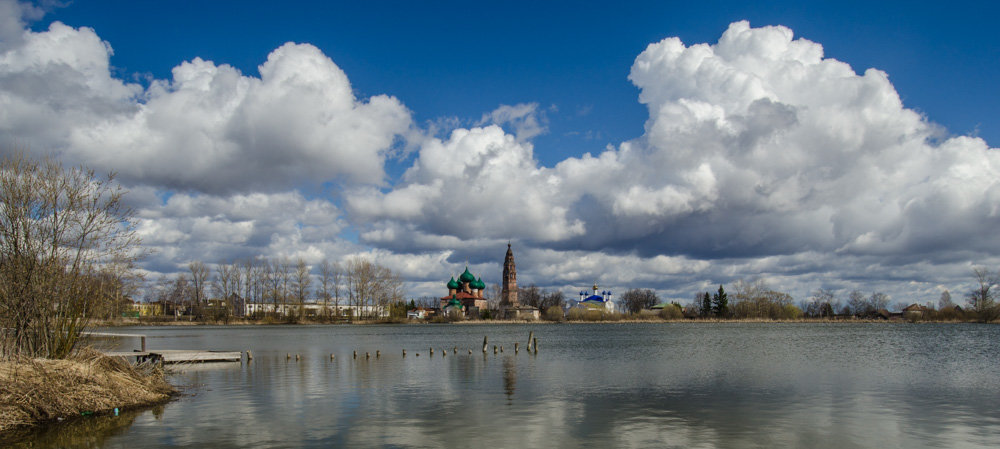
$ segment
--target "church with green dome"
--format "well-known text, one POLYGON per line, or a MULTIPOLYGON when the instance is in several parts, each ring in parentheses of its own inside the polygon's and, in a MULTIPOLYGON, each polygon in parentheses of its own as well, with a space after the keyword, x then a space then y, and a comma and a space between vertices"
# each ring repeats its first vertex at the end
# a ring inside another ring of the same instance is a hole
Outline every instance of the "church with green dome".
POLYGON ((478 318, 481 310, 486 310, 487 306, 487 301, 483 296, 483 291, 486 287, 481 278, 478 278, 469 271, 467 266, 464 272, 457 279, 453 277, 447 282, 448 295, 440 298, 440 306, 442 311, 446 313, 452 310, 459 309, 466 317, 473 318, 478 318))

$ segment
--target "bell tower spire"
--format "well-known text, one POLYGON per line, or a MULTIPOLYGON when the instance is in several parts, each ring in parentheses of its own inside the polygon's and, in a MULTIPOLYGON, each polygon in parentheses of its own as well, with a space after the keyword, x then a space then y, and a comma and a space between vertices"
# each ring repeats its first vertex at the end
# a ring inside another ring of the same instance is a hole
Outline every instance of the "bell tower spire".
POLYGON ((515 263, 511 245, 508 241, 508 246, 504 261, 502 279, 502 284, 501 305, 508 307, 519 307, 515 263))

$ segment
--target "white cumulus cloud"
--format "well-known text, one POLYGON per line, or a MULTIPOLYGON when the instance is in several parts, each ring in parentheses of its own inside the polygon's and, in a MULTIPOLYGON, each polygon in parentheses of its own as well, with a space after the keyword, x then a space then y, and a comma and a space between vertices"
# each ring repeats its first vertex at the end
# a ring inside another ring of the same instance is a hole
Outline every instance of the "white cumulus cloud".
POLYGON ((411 129, 411 114, 397 99, 381 94, 362 100, 355 97, 345 72, 313 45, 288 43, 274 50, 259 68, 260 77, 246 75, 230 66, 196 58, 174 67, 172 80, 153 80, 147 88, 115 78, 110 71, 111 46, 88 28, 73 28, 55 21, 45 32, 21 30, 20 41, 0 54, 0 131, 39 153, 58 153, 75 162, 84 162, 95 168, 117 170, 125 182, 216 193, 295 188, 304 183, 335 182, 378 185, 383 182, 385 160, 396 140, 411 129))
MULTIPOLYGON (((857 74, 848 64, 825 57, 821 44, 795 37, 790 29, 780 26, 753 28, 745 21, 731 24, 716 44, 686 45, 675 37, 652 44, 635 59, 629 78, 640 90, 639 100, 650 110, 643 135, 597 154, 568 158, 551 167, 540 166, 533 157, 531 143, 492 126, 457 130, 446 140, 426 140, 402 182, 387 191, 354 192, 346 206, 361 226, 370 226, 369 244, 413 249, 416 235, 433 248, 438 242, 427 236, 451 236, 473 245, 511 235, 531 246, 561 251, 578 249, 604 251, 626 259, 601 261, 601 266, 634 267, 654 274, 655 257, 680 257, 669 262, 699 267, 696 276, 730 279, 770 272, 801 293, 806 277, 818 283, 825 279, 773 265, 777 259, 801 267, 800 258, 824 256, 813 268, 832 271, 854 280, 871 276, 891 277, 893 267, 920 267, 925 260, 954 272, 956 254, 980 260, 1000 248, 993 231, 1000 223, 1000 156, 979 137, 947 136, 927 118, 903 105, 887 74, 873 68, 857 74), (709 270, 707 259, 725 263, 730 269, 709 270)), ((591 258, 582 257, 574 263, 548 260, 527 269, 572 273, 565 281, 595 271, 575 267, 591 258)), ((495 122, 516 115, 514 108, 501 108, 483 118, 495 122)), ((668 275, 677 282, 697 282, 681 273, 668 275)), ((649 276, 622 273, 614 279, 645 279, 649 276)))

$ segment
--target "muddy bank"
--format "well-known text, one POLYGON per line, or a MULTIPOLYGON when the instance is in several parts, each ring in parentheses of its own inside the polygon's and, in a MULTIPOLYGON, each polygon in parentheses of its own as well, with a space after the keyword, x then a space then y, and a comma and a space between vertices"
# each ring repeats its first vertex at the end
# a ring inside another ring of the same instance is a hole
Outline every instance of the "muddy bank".
POLYGON ((148 365, 134 366, 121 360, 106 357, 92 350, 86 350, 68 360, 35 359, 11 361, 0 361, 0 441, 19 430, 55 421, 90 415, 113 415, 116 408, 121 413, 128 410, 167 402, 176 391, 165 379, 162 368, 148 365))

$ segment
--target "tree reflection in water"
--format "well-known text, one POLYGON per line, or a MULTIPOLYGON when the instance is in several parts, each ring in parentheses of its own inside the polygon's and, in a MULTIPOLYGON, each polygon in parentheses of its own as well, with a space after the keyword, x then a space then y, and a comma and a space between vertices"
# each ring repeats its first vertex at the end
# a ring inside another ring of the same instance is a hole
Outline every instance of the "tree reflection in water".
POLYGON ((516 358, 508 356, 503 359, 503 382, 504 388, 508 401, 508 406, 513 403, 512 399, 516 388, 517 377, 516 362, 516 358))
MULTIPOLYGON (((107 415, 84 416, 71 418, 64 421, 34 428, 12 431, 0 438, 0 446, 10 448, 65 447, 79 447, 92 448, 103 447, 108 440, 115 436, 126 433, 133 424, 135 418, 151 408, 121 411, 118 416, 107 415)), ((164 405, 159 405, 152 408, 154 414, 162 415, 164 405)))

